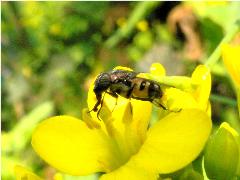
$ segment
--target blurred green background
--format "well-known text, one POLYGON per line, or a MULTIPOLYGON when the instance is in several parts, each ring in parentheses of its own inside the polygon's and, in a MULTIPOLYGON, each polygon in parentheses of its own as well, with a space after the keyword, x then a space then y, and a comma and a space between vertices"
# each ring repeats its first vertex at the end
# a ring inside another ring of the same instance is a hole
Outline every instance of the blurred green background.
MULTIPOLYGON (((86 100, 88 88, 94 77, 102 71, 108 71, 118 65, 130 67, 139 72, 146 72, 154 61, 161 63, 166 67, 168 75, 190 75, 196 65, 204 62, 217 46, 239 14, 240 2, 184 2, 55 2, 1 2, 1 48, 2 69, 1 73, 2 93, 2 112, 1 116, 2 144, 2 179, 13 179, 13 164, 18 163, 24 165, 46 179, 51 179, 55 171, 39 158, 33 151, 30 144, 31 132, 41 120, 56 114, 67 114, 81 118, 81 110, 87 106, 86 100)), ((236 99, 233 88, 225 69, 221 61, 212 68, 213 77, 212 92, 211 98, 213 119, 214 125, 219 125, 223 120, 227 121, 239 131, 240 127, 235 121, 238 117, 236 99)))

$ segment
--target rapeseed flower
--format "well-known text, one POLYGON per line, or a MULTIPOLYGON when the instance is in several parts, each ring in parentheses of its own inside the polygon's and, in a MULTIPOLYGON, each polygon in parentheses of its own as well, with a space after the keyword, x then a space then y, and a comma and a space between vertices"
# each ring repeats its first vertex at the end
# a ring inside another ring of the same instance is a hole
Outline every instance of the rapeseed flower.
POLYGON ((222 46, 222 56, 225 66, 229 73, 231 77, 237 86, 240 87, 240 60, 239 62, 240 56, 240 45, 236 45, 224 44, 222 46))
POLYGON ((236 92, 238 104, 239 117, 240 115, 240 60, 239 62, 240 54, 240 45, 236 45, 224 44, 222 46, 222 58, 225 66, 227 70, 230 75, 230 76, 233 81, 235 86, 236 92))
MULTIPOLYGON (((168 111, 167 115, 159 117, 155 124, 150 126, 152 103, 133 99, 129 100, 118 96, 116 108, 116 99, 106 93, 104 97, 103 105, 99 114, 101 121, 97 117, 97 112, 87 112, 93 108, 96 102, 96 98, 93 89, 93 83, 88 92, 88 109, 82 110, 82 120, 66 115, 52 117, 40 123, 34 132, 32 138, 32 146, 39 156, 52 166, 60 171, 68 174, 80 176, 92 174, 98 172, 104 172, 100 179, 157 179, 159 175, 173 172, 182 168, 189 164, 197 157, 204 147, 210 133, 212 124, 209 114, 207 114, 209 103, 208 99, 211 87, 210 74, 208 70, 205 66, 198 66, 189 81, 191 88, 185 91, 172 87, 163 88, 163 92, 166 93, 164 102, 171 105, 175 104, 174 98, 177 98, 177 107, 182 109, 176 112, 168 111), (183 97, 178 97, 184 95, 183 97)), ((157 78, 158 76, 156 72, 160 69, 163 77, 165 71, 161 65, 152 65, 152 74, 157 78)))

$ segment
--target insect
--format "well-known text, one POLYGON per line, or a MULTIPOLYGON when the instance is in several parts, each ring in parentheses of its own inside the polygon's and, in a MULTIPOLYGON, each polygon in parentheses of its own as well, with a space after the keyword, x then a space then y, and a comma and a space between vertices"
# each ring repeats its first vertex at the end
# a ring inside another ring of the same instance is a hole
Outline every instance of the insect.
POLYGON ((90 112, 92 111, 100 113, 99 112, 102 106, 103 100, 103 93, 107 93, 116 98, 118 98, 119 95, 125 98, 129 99, 131 98, 144 101, 149 101, 156 105, 156 106, 161 107, 166 110, 166 109, 163 105, 159 103, 159 99, 162 97, 163 93, 159 84, 156 82, 148 79, 137 77, 138 73, 134 72, 135 71, 121 70, 112 70, 112 71, 99 74, 94 83, 94 88, 93 90, 96 96, 97 101, 93 108, 90 112), (100 109, 97 108, 101 105, 100 109))

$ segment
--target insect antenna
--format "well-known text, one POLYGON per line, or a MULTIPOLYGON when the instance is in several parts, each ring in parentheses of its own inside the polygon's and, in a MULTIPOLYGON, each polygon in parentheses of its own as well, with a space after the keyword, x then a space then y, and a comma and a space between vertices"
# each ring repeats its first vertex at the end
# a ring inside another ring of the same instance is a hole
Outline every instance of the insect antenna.
POLYGON ((151 102, 154 104, 159 107, 160 107, 164 110, 168 110, 168 108, 167 108, 158 101, 156 101, 155 99, 151 102))
POLYGON ((158 101, 154 101, 154 100, 151 102, 158 106, 162 108, 164 110, 168 110, 166 111, 177 113, 181 111, 182 109, 181 107, 180 109, 175 111, 176 110, 171 110, 167 108, 159 102, 158 101))

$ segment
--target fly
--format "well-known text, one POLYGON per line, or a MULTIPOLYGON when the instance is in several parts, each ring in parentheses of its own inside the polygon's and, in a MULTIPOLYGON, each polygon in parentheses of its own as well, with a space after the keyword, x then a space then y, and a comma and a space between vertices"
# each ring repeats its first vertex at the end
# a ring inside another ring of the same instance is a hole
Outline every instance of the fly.
POLYGON ((98 112, 97 117, 102 106, 103 100, 103 93, 107 93, 116 98, 118 98, 119 95, 125 98, 129 99, 133 98, 139 100, 152 102, 153 104, 166 110, 166 109, 163 105, 159 103, 159 99, 163 96, 163 93, 159 84, 156 82, 148 79, 137 77, 138 73, 134 72, 135 71, 121 70, 112 70, 114 71, 106 72, 99 74, 94 83, 94 88, 93 90, 96 96, 97 101, 93 108, 91 111, 98 112), (100 106, 100 109, 97 108, 100 106))

